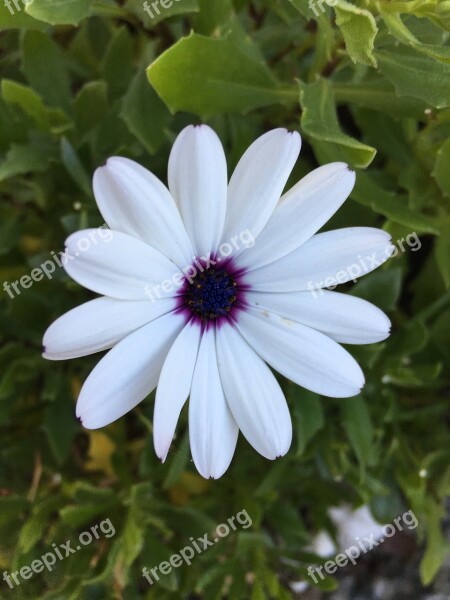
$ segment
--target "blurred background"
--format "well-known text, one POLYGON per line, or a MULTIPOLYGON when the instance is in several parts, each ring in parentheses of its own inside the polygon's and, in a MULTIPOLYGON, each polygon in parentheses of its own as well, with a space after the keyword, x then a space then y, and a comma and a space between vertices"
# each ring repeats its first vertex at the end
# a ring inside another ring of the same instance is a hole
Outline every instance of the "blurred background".
POLYGON ((444 502, 450 491, 449 442, 450 282, 450 3, 445 1, 245 0, 160 0, 156 2, 97 0, 6 0, 0 7, 0 284, 0 574, 0 598, 85 599, 218 599, 448 600, 450 596, 448 549, 450 527, 444 502), (58 263, 65 238, 75 230, 103 225, 92 194, 91 175, 112 154, 138 160, 164 181, 171 143, 186 124, 208 122, 222 138, 231 171, 244 150, 257 136, 277 126, 301 131, 304 147, 288 186, 319 165, 342 159, 357 170, 357 185, 349 200, 326 226, 330 229, 355 225, 381 227, 390 233, 398 252, 378 270, 341 290, 369 300, 387 312, 393 324, 392 336, 383 343, 350 349, 365 371, 367 383, 361 396, 346 400, 322 398, 280 378, 294 420, 294 440, 288 455, 272 464, 261 457, 241 437, 230 469, 218 482, 201 479, 191 461, 184 410, 167 462, 162 466, 152 450, 152 396, 121 420, 99 431, 84 431, 75 416, 75 403, 80 387, 99 355, 55 364, 41 358, 42 335, 53 319, 94 296, 68 278, 58 263), (330 517, 330 507, 369 507, 374 520, 385 525, 411 509, 418 521, 417 528, 401 531, 348 566, 314 583, 307 573, 308 566, 325 562, 313 540, 324 531, 338 547, 340 530, 330 517), (170 557, 243 510, 250 517, 251 527, 238 526, 214 545, 150 585, 142 573, 170 557), (51 552, 56 563, 19 571, 51 552), (81 549, 66 555, 61 545, 83 539, 81 549))

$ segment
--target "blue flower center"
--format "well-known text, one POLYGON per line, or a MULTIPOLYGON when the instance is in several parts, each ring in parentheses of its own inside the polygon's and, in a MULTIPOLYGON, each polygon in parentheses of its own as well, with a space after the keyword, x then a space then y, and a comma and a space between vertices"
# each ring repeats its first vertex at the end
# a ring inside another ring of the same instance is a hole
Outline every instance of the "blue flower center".
POLYGON ((228 316, 237 299, 237 283, 224 268, 217 268, 211 267, 206 270, 198 274, 193 278, 186 291, 184 297, 186 306, 194 315, 203 320, 210 320, 228 316))

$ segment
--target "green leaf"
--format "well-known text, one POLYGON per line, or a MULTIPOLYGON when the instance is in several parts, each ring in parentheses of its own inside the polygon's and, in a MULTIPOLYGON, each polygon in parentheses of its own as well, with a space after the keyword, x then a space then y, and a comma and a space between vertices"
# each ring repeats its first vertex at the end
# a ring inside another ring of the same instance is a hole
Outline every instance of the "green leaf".
POLYGON ((11 496, 0 496, 0 527, 2 527, 9 522, 21 519, 23 514, 27 509, 29 505, 28 501, 23 497, 13 495, 11 496))
POLYGON ((126 567, 130 567, 139 555, 143 547, 145 536, 145 528, 142 527, 142 523, 138 519, 132 506, 128 512, 121 540, 121 544, 123 561, 126 567))
POLYGON ((314 436, 324 425, 324 417, 322 404, 318 395, 308 391, 297 387, 289 396, 293 396, 295 421, 298 439, 297 456, 301 455, 304 451, 308 443, 314 436))
POLYGON ((13 1, 14 0, 9 0, 9 7, 6 1, 0 3, 0 30, 15 29, 24 29, 45 30, 48 26, 41 21, 35 19, 22 10, 18 11, 13 1))
POLYGON ((229 21, 233 13, 233 8, 231 0, 198 0, 198 3, 200 11, 196 19, 196 30, 200 33, 208 35, 218 28, 229 21))
POLYGON ((353 295, 369 301, 385 311, 391 311, 395 309, 401 293, 402 273, 400 268, 394 268, 384 271, 378 270, 367 275, 354 285, 350 293, 353 295))
POLYGON ((37 138, 29 143, 21 144, 12 144, 5 158, 0 165, 0 182, 17 175, 33 172, 43 172, 47 170, 51 158, 55 156, 54 149, 49 147, 47 140, 37 138))
POLYGON ((432 174, 444 195, 450 197, 450 137, 442 145, 437 152, 436 161, 432 174))
POLYGON ((1 85, 2 96, 6 103, 18 105, 24 112, 32 117, 39 128, 45 131, 51 131, 54 133, 60 133, 71 127, 71 123, 67 115, 61 109, 49 108, 45 106, 40 95, 30 88, 22 84, 10 80, 4 79, 1 85))
POLYGON ((35 31, 26 31, 22 42, 23 62, 23 70, 32 87, 43 99, 47 105, 59 107, 70 112, 71 99, 70 84, 61 50, 48 35, 35 31))
POLYGON ((107 84, 103 81, 90 81, 81 88, 75 99, 74 106, 75 119, 81 139, 88 137, 92 134, 93 130, 97 127, 108 110, 107 91, 107 84))
POLYGON ((422 55, 411 49, 401 48, 389 48, 389 50, 377 51, 376 54, 381 72, 393 83, 399 96, 411 96, 422 99, 434 107, 439 108, 450 106, 450 64, 445 64, 422 55))
POLYGON ((419 120, 425 121, 425 111, 429 105, 422 100, 406 96, 398 97, 392 84, 380 76, 375 79, 363 80, 359 83, 333 83, 333 91, 337 103, 345 105, 349 104, 371 109, 398 119, 403 119, 406 114, 419 120))
POLYGON ((279 102, 282 97, 275 81, 264 64, 253 59, 228 38, 212 39, 192 33, 189 37, 183 38, 170 48, 151 64, 147 71, 148 78, 159 95, 172 111, 189 111, 204 118, 223 112, 236 112, 245 113, 253 109, 279 102))
POLYGON ((300 84, 300 101, 302 108, 301 124, 303 132, 314 140, 325 142, 330 154, 334 154, 334 160, 342 160, 355 167, 367 167, 375 157, 376 150, 343 133, 338 121, 333 94, 330 83, 324 79, 320 79, 312 84, 300 84))
POLYGON ((427 544, 425 552, 420 565, 420 575, 423 585, 427 586, 431 583, 444 562, 447 552, 445 539, 442 530, 441 520, 444 516, 441 506, 433 505, 428 512, 426 524, 427 526, 427 544))
POLYGON ((447 223, 447 227, 444 229, 444 233, 436 240, 435 251, 436 262, 444 283, 446 289, 450 289, 450 236, 448 232, 450 223, 447 223))
POLYGON ((405 328, 398 332, 394 333, 389 344, 389 356, 395 356, 404 357, 413 355, 417 353, 425 347, 428 340, 428 331, 424 324, 419 320, 411 320, 405 328))
POLYGON ((25 8, 26 12, 33 17, 52 25, 62 24, 73 25, 78 25, 80 21, 90 15, 91 0, 27 0, 25 8))
POLYGON ((374 16, 367 10, 356 6, 344 0, 340 0, 334 7, 336 15, 336 23, 341 31, 345 41, 347 51, 353 62, 373 66, 377 66, 377 62, 373 54, 375 37, 376 37, 378 30, 374 16))
POLYGON ((169 468, 163 483, 163 489, 167 489, 173 486, 179 481, 182 474, 185 470, 189 460, 189 434, 186 432, 182 440, 178 440, 178 447, 174 455, 169 464, 169 468))
POLYGON ((10 217, 6 217, 2 215, 0 226, 0 256, 7 254, 13 247, 17 245, 20 235, 20 229, 18 216, 15 215, 10 217))
POLYGON ((90 179, 80 159, 67 138, 63 137, 61 140, 60 145, 62 161, 68 172, 82 192, 88 197, 92 197, 92 191, 90 179))
POLYGON ((39 504, 34 505, 32 512, 24 524, 19 533, 18 546, 23 553, 28 553, 43 537, 45 530, 49 525, 50 515, 57 510, 61 503, 61 498, 59 495, 55 495, 51 498, 49 498, 39 504))
POLYGON ((112 40, 106 52, 101 71, 109 92, 111 96, 118 96, 124 94, 128 88, 134 72, 133 63, 133 39, 127 28, 123 26, 112 40))
POLYGON ((149 153, 154 154, 160 147, 166 139, 166 128, 168 128, 170 120, 170 114, 165 106, 147 80, 144 70, 139 70, 134 78, 124 99, 120 115, 127 125, 130 132, 142 143, 144 147, 149 153))
POLYGON ((420 42, 415 36, 406 26, 403 22, 399 14, 383 11, 381 8, 381 13, 385 22, 388 27, 390 32, 393 36, 404 44, 412 47, 419 52, 439 61, 446 63, 450 63, 450 46, 425 44, 420 42))
POLYGON ((376 180, 367 173, 358 173, 356 184, 351 196, 356 201, 371 208, 375 211, 400 224, 405 226, 418 233, 422 232, 440 234, 440 228, 438 220, 411 210, 408 205, 408 201, 406 197, 387 190, 380 186, 376 180))
POLYGON ((371 418, 364 399, 360 396, 339 400, 342 414, 342 422, 360 464, 362 475, 365 471, 365 468, 369 460, 372 448, 373 435, 374 433, 371 418))
POLYGON ((153 4, 151 0, 145 2, 142 0, 127 0, 125 7, 138 17, 143 23, 146 28, 152 28, 161 22, 168 18, 180 15, 199 12, 198 0, 159 0, 153 4))
POLYGON ((62 395, 47 406, 43 428, 47 435, 50 447, 56 460, 59 465, 63 464, 67 457, 77 428, 77 424, 74 418, 74 412, 73 407, 67 396, 62 395))

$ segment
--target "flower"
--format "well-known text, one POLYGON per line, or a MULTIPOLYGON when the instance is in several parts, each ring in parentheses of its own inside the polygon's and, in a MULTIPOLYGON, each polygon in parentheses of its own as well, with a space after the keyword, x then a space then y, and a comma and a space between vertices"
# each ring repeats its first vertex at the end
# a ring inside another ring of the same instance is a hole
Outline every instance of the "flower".
POLYGON ((331 520, 335 526, 337 531, 337 541, 340 549, 344 550, 349 548, 357 542, 366 552, 372 549, 371 539, 377 541, 382 539, 385 533, 386 524, 381 524, 374 519, 371 513, 369 506, 365 505, 355 509, 345 505, 340 507, 332 507, 328 511, 331 520))
MULTIPOLYGON (((306 550, 322 558, 329 558, 338 553, 344 552, 349 556, 353 549, 357 550, 358 555, 353 554, 353 563, 362 551, 366 553, 376 546, 378 541, 384 539, 386 525, 382 525, 374 519, 367 504, 355 509, 345 505, 336 507, 330 507, 327 512, 336 530, 336 543, 327 531, 323 530, 316 534, 310 545, 306 550)), ((309 583, 303 580, 291 582, 290 587, 295 593, 301 593, 309 588, 309 583)), ((317 582, 308 570, 309 575, 317 582)), ((321 580, 325 576, 320 573, 321 580)))
POLYGON ((287 453, 292 439, 292 424, 285 397, 269 366, 299 385, 328 397, 350 397, 359 393, 365 380, 357 361, 340 344, 375 343, 388 337, 391 322, 378 308, 361 299, 322 289, 335 277, 342 283, 355 279, 354 265, 359 265, 359 275, 369 272, 388 258, 390 237, 379 229, 355 227, 315 234, 345 201, 354 186, 355 175, 344 163, 333 163, 314 170, 280 198, 301 149, 300 134, 276 128, 256 140, 243 155, 228 185, 226 159, 218 136, 207 126, 187 126, 176 139, 168 163, 168 189, 151 173, 130 159, 114 157, 95 172, 93 184, 97 205, 110 230, 86 230, 71 235, 66 242, 66 271, 77 283, 102 296, 72 310, 51 324, 44 337, 44 357, 53 360, 74 358, 110 349, 87 378, 79 395, 76 412, 86 429, 98 429, 125 415, 156 388, 153 428, 156 454, 165 461, 182 408, 189 397, 189 426, 191 453, 198 471, 206 478, 218 478, 226 471, 234 454, 239 428, 250 444, 267 459, 274 459, 287 453))

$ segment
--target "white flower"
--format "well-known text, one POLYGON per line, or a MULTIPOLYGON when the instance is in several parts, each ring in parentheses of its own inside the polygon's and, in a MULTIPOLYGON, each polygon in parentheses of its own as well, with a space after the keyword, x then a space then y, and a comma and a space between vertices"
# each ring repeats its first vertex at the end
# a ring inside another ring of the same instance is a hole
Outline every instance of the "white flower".
POLYGON ((219 478, 230 465, 240 429, 251 445, 269 460, 285 455, 291 445, 292 425, 286 401, 277 381, 267 364, 296 383, 325 396, 346 397, 358 394, 364 384, 364 375, 353 357, 337 343, 374 343, 389 336, 389 319, 372 304, 351 296, 310 288, 330 286, 329 279, 342 271, 339 283, 355 279, 349 265, 364 264, 363 275, 388 258, 390 237, 383 231, 371 228, 348 228, 315 235, 346 199, 354 186, 355 176, 344 163, 333 163, 316 169, 280 198, 301 149, 300 135, 282 129, 272 130, 255 141, 243 156, 227 186, 227 167, 223 148, 216 134, 207 126, 189 126, 180 133, 172 149, 168 171, 169 191, 153 174, 129 159, 113 157, 94 174, 94 190, 98 207, 111 231, 100 242, 94 230, 81 231, 68 237, 66 271, 76 282, 103 296, 62 315, 44 335, 44 357, 53 360, 74 358, 113 348, 100 361, 86 381, 78 398, 77 413, 86 429, 105 427, 132 409, 157 387, 154 415, 154 442, 157 455, 165 461, 181 411, 189 395, 189 426, 192 457, 202 476, 219 478), (250 233, 255 245, 241 243, 250 233))
MULTIPOLYGON (((330 558, 340 552, 344 552, 355 546, 365 550, 365 552, 370 551, 375 545, 372 540, 376 542, 383 538, 386 525, 382 525, 374 519, 367 504, 355 510, 346 505, 338 507, 332 507, 328 509, 328 514, 336 529, 336 535, 337 545, 328 532, 323 530, 316 534, 307 550, 322 558, 330 558)), ((309 587, 309 582, 301 580, 290 583, 290 587, 294 592, 299 593, 306 591, 309 587)))
POLYGON ((337 539, 340 550, 344 550, 349 548, 357 543, 363 546, 367 551, 372 549, 371 539, 377 541, 384 536, 384 529, 386 526, 375 521, 371 513, 368 505, 364 505, 355 510, 348 506, 337 507, 333 507, 328 510, 329 516, 336 528, 337 532, 337 539), (369 541, 365 540, 366 537, 369 541))

